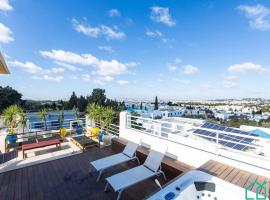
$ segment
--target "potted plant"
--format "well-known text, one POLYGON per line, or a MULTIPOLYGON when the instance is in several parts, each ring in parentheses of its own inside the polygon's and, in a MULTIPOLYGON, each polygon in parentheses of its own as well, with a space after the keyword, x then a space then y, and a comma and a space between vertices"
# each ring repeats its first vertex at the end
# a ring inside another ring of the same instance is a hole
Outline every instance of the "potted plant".
POLYGON ((94 124, 93 128, 91 129, 91 133, 92 137, 97 138, 98 138, 98 134, 100 130, 100 128, 96 125, 100 124, 102 115, 102 106, 92 103, 93 104, 88 104, 87 109, 87 114, 90 119, 93 120, 94 124))
POLYGON ((75 118, 77 122, 76 134, 80 135, 81 134, 83 133, 83 128, 81 120, 79 120, 79 110, 75 105, 73 109, 73 110, 75 117, 75 118))
POLYGON ((62 107, 61 111, 59 108, 58 111, 58 119, 60 130, 59 129, 60 135, 61 137, 65 137, 66 135, 66 128, 63 127, 64 119, 64 110, 62 107))
POLYGON ((47 132, 47 119, 48 113, 46 109, 41 109, 38 114, 40 119, 43 121, 44 121, 45 129, 47 132))
POLYGON ((103 126, 102 124, 102 130, 104 129, 105 130, 100 132, 100 140, 104 142, 105 145, 109 145, 111 140, 111 136, 107 133, 109 133, 109 127, 111 126, 115 113, 112 108, 108 107, 103 109, 102 118, 103 124, 102 122, 103 126))
POLYGON ((7 133, 8 131, 7 140, 8 144, 12 144, 16 142, 17 136, 17 130, 15 128, 17 127, 18 123, 18 115, 20 110, 19 106, 15 105, 11 105, 3 111, 2 118, 4 121, 5 125, 7 125, 8 129, 7 133))

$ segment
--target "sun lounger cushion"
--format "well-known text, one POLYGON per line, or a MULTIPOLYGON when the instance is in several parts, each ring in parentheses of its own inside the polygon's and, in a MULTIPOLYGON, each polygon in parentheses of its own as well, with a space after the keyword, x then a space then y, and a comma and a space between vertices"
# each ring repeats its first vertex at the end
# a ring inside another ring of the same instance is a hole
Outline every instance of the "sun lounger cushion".
POLYGON ((145 166, 155 172, 158 171, 160 164, 162 161, 164 157, 165 153, 166 152, 160 152, 153 150, 151 150, 144 163, 144 167, 145 166))
POLYGON ((119 153, 117 154, 100 159, 95 161, 91 162, 91 165, 98 171, 102 169, 107 168, 111 166, 114 166, 120 163, 126 162, 130 160, 130 158, 122 153, 119 153))
POLYGON ((156 174, 155 173, 142 165, 137 167, 136 167, 120 173, 107 178, 107 180, 113 188, 115 192, 116 191, 117 191, 135 184, 138 183, 138 180, 142 180, 141 181, 149 178, 156 174))
POLYGON ((137 147, 138 149, 138 144, 132 142, 128 142, 128 143, 125 148, 124 147, 123 154, 124 154, 131 158, 132 157, 134 156, 134 152, 135 154, 137 147))

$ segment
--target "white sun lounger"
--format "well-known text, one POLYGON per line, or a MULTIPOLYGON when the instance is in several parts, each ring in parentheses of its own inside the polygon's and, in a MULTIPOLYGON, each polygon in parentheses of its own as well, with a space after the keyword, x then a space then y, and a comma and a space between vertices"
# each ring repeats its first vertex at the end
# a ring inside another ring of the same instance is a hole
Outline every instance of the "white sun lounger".
POLYGON ((138 164, 140 164, 139 160, 136 155, 136 151, 140 143, 141 142, 137 143, 129 142, 128 143, 124 149, 123 152, 113 155, 107 157, 94 161, 90 162, 90 173, 91 171, 91 167, 92 165, 95 169, 95 170, 99 172, 99 174, 96 181, 98 182, 99 181, 104 170, 111 167, 121 164, 125 162, 133 160, 137 160, 138 164))
POLYGON ((161 169, 161 163, 164 157, 167 150, 167 147, 165 151, 160 152, 153 150, 151 150, 148 156, 143 165, 142 165, 117 174, 107 178, 106 177, 107 183, 104 191, 107 191, 108 186, 110 185, 116 193, 118 191, 118 195, 117 200, 119 200, 124 189, 125 189, 140 182, 150 178, 154 176, 162 174, 166 181, 166 177, 164 173, 161 169))

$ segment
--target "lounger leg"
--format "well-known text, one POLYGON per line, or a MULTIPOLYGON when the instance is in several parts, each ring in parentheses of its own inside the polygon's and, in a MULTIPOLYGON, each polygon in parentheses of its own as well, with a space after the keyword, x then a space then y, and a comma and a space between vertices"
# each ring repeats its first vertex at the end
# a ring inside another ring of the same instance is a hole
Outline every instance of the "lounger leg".
POLYGON ((105 192, 106 192, 108 187, 108 183, 109 184, 107 181, 104 191, 105 192))
POLYGON ((135 157, 136 161, 137 159, 138 165, 140 165, 140 161, 139 161, 138 157, 135 157))
POLYGON ((120 190, 117 197, 117 200, 120 200, 121 195, 123 191, 124 190, 120 190))
POLYGON ((100 170, 99 174, 96 181, 97 182, 100 180, 103 170, 100 170))
POLYGON ((164 172, 163 171, 159 172, 162 174, 165 181, 167 180, 167 179, 164 172))

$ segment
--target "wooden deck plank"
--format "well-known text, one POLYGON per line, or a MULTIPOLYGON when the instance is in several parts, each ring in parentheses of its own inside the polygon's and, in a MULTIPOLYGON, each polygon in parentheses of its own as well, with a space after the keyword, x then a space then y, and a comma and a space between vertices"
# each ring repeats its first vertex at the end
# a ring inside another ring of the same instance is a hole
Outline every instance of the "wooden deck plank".
MULTIPOLYGON (((100 182, 96 183, 97 173, 89 173, 89 162, 112 154, 117 153, 123 149, 124 145, 121 145, 116 149, 109 147, 101 149, 95 148, 88 152, 75 155, 48 162, 27 167, 13 171, 11 171, 0 174, 0 199, 28 199, 53 199, 65 200, 74 199, 102 199, 107 200, 116 198, 117 194, 111 191, 106 193, 102 192, 105 186, 105 178, 112 175, 134 167, 138 165, 136 162, 131 161, 117 166, 104 172, 100 182)), ((254 174, 211 160, 202 165, 199 169, 205 171, 231 183, 244 187, 255 180, 262 181, 265 177, 254 174)), ((155 177, 129 188, 123 192, 121 199, 127 199, 132 200, 145 198, 159 189, 154 182, 155 177)), ((194 168, 181 162, 165 156, 162 165, 163 169, 168 177, 168 182, 182 173, 194 168)), ((146 148, 139 148, 138 155, 141 162, 142 163, 150 151, 146 148)), ((162 185, 168 183, 159 177, 158 178, 162 185)))
MULTIPOLYGON (((256 180, 260 183, 264 181, 264 180, 269 181, 270 179, 265 178, 265 177, 236 168, 213 160, 209 160, 209 161, 205 163, 199 168, 198 169, 205 172, 212 174, 226 181, 236 185, 240 187, 244 188, 254 181, 256 180)), ((252 188, 252 191, 255 191, 255 188, 252 188)))

